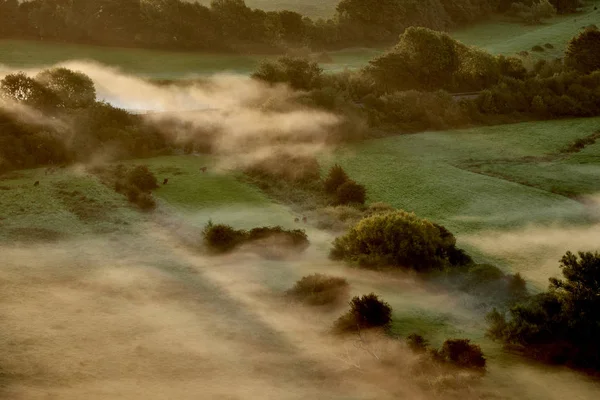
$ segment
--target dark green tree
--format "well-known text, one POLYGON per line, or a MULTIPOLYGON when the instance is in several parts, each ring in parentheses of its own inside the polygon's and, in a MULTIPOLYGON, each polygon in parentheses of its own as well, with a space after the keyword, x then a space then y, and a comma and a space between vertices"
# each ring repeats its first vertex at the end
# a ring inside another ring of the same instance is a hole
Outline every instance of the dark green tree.
POLYGON ((93 81, 86 75, 80 72, 76 72, 62 67, 42 71, 37 75, 36 80, 40 82, 55 93, 60 100, 61 106, 68 108, 75 108, 88 107, 94 103, 96 99, 96 93, 93 81))
POLYGON ((565 54, 565 61, 568 66, 582 73, 587 74, 600 69, 600 30, 596 29, 586 29, 570 41, 565 54))
POLYGON ((349 180, 348 176, 344 170, 339 164, 335 164, 335 165, 331 167, 325 180, 324 181, 324 189, 326 193, 331 194, 335 194, 338 188, 349 180))

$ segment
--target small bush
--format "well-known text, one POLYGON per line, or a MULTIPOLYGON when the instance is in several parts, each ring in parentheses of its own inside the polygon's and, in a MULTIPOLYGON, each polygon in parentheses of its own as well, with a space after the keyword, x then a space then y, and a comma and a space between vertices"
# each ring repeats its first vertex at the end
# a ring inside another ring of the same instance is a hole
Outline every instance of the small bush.
POLYGON ((532 47, 531 51, 538 52, 544 52, 544 48, 543 47, 539 45, 536 45, 532 47))
POLYGON ((203 231, 204 244, 213 251, 219 253, 224 253, 232 250, 243 242, 247 234, 244 230, 237 230, 228 225, 222 224, 217 224, 215 225, 210 221, 205 227, 203 231))
POLYGON ((373 293, 353 298, 350 303, 351 309, 336 321, 334 327, 339 332, 348 332, 362 329, 377 328, 382 328, 386 329, 390 327, 392 310, 389 304, 379 299, 379 297, 373 293))
POLYGON ((543 46, 547 49, 554 49, 554 47, 551 43, 547 43, 543 46))
POLYGON ((338 188, 349 180, 349 177, 341 166, 336 164, 330 168, 328 175, 324 182, 324 189, 326 193, 331 194, 335 194, 338 188))
POLYGON ((137 204, 140 209, 147 211, 154 209, 156 207, 156 203, 154 199, 150 193, 141 192, 137 199, 135 202, 136 206, 137 204))
POLYGON ((137 187, 140 191, 147 192, 158 188, 159 187, 157 179, 153 173, 149 170, 147 166, 142 165, 135 167, 127 173, 127 182, 132 186, 137 187))
POLYGON ((414 352, 418 353, 422 353, 426 352, 429 345, 429 343, 423 336, 416 334, 411 334, 406 338, 406 342, 410 349, 414 352))
POLYGON ((479 345, 471 344, 469 339, 450 339, 445 341, 439 353, 442 359, 455 365, 464 368, 483 369, 486 365, 486 360, 479 345))
POLYGON ((482 285, 493 282, 498 281, 504 278, 505 274, 497 267, 493 265, 489 264, 476 264, 469 268, 467 274, 468 272, 467 280, 469 285, 472 286, 482 285))
POLYGON ((317 306, 337 303, 343 299, 347 293, 349 285, 346 279, 322 274, 312 274, 297 281, 293 288, 288 291, 287 294, 307 304, 317 306))
POLYGON ((346 182, 337 188, 336 195, 336 200, 337 204, 343 205, 348 204, 358 204, 363 205, 366 200, 366 190, 364 186, 359 184, 351 180, 346 182))

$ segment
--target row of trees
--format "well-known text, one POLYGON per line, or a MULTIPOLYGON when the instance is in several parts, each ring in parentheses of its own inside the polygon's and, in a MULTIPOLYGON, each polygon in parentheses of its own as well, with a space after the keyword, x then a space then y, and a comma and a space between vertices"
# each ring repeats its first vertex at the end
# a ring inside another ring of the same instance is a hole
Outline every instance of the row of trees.
MULTIPOLYGON (((440 30, 473 22, 492 12, 507 9, 505 0, 340 0, 335 18, 314 21, 296 12, 286 10, 268 12, 248 7, 243 0, 213 0, 209 7, 193 2, 178 0, 38 0, 21 1, 15 0, 0 0, 0 37, 10 37, 123 46, 189 50, 248 51, 273 51, 288 47, 308 46, 314 49, 334 48, 392 42, 409 26, 420 26, 440 30)), ((574 10, 577 0, 549 0, 561 12, 574 10)))
POLYGON ((305 102, 313 106, 344 113, 351 118, 362 115, 372 127, 408 131, 431 129, 443 129, 481 124, 561 117, 591 116, 600 114, 600 31, 589 27, 571 40, 563 60, 540 61, 531 68, 526 68, 521 58, 509 56, 495 56, 476 48, 466 46, 443 33, 424 28, 409 28, 401 36, 397 45, 387 53, 374 59, 362 71, 324 74, 315 63, 287 58, 263 64, 253 76, 257 79, 273 83, 289 83, 293 88, 305 91, 305 102), (478 98, 463 98, 449 94, 451 92, 482 91, 478 98))

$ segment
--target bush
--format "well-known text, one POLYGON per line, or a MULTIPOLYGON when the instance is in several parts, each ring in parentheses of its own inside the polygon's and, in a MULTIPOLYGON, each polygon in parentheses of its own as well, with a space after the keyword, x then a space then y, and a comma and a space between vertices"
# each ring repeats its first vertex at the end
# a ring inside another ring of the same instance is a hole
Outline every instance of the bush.
POLYGON ((331 194, 335 194, 338 188, 349 180, 349 177, 341 166, 336 164, 330 168, 328 175, 324 182, 324 189, 326 193, 331 194))
POLYGON ((539 45, 536 45, 531 48, 531 51, 538 52, 543 52, 544 50, 544 48, 543 47, 539 45))
POLYGON ((135 167, 127 173, 127 180, 128 184, 137 188, 143 192, 148 192, 159 187, 157 179, 154 174, 150 171, 148 167, 144 165, 140 165, 135 167))
POLYGON ((555 48, 551 43, 547 43, 543 46, 547 49, 553 49, 555 48))
POLYGON ((245 242, 251 242, 273 238, 280 239, 280 244, 281 244, 287 247, 304 248, 308 247, 309 241, 307 236, 304 230, 286 230, 279 226, 274 227, 264 227, 254 228, 248 232, 244 239, 245 242))
POLYGON ((377 214, 363 219, 348 231, 347 234, 335 240, 330 255, 332 259, 356 262, 363 266, 390 266, 413 269, 417 271, 426 271, 434 269, 442 269, 449 265, 461 265, 452 263, 449 255, 458 250, 455 246, 455 238, 449 231, 442 227, 403 211, 398 211, 381 214, 377 214))
MULTIPOLYGON (((242 230, 237 230, 228 225, 220 224, 215 225, 210 220, 203 230, 203 236, 204 244, 212 251, 218 253, 223 253, 231 251, 242 244, 275 239, 275 245, 294 248, 304 250, 309 244, 309 240, 304 230, 286 230, 279 226, 273 227, 262 227, 254 228, 250 231, 242 230)), ((262 245, 268 245, 264 241, 262 245)))
POLYGON ((224 253, 232 250, 244 241, 247 234, 245 231, 239 231, 228 225, 220 224, 215 225, 210 221, 205 227, 203 233, 204 242, 207 247, 213 251, 219 253, 224 253))
POLYGON ((446 361, 460 367, 466 368, 483 369, 486 365, 486 360, 479 345, 471 344, 469 339, 450 339, 445 341, 439 353, 440 356, 446 361))
POLYGON ((429 345, 429 343, 423 336, 416 334, 411 334, 406 338, 406 342, 410 349, 414 352, 419 353, 425 353, 429 345))
POLYGON ((341 205, 350 204, 358 204, 363 205, 366 200, 366 189, 363 185, 359 184, 351 180, 344 183, 336 189, 336 203, 341 205))
POLYGON ((379 297, 373 293, 359 297, 354 297, 350 303, 351 309, 336 321, 334 327, 339 332, 346 332, 372 328, 381 328, 388 329, 391 323, 391 316, 392 310, 389 304, 379 299, 379 297))
POLYGON ((343 299, 347 293, 349 285, 346 279, 322 274, 312 274, 297 281, 293 288, 288 291, 287 294, 307 304, 317 306, 337 303, 343 299))

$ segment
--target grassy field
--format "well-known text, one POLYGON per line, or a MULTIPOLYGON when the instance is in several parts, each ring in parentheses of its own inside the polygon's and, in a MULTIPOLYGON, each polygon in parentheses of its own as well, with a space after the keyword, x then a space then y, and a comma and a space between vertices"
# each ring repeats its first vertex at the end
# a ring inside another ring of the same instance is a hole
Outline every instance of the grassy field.
MULTIPOLYGON (((494 241, 479 244, 476 239, 499 232, 518 232, 534 226, 540 229, 558 226, 589 227, 592 222, 590 206, 555 192, 559 189, 576 191, 580 194, 591 195, 596 193, 600 187, 595 178, 600 170, 597 163, 600 148, 597 144, 553 163, 531 160, 524 164, 525 157, 543 157, 557 152, 576 139, 590 135, 600 129, 600 118, 536 122, 443 132, 436 132, 399 136, 371 141, 356 147, 348 147, 338 153, 336 160, 342 164, 353 178, 367 186, 369 198, 374 201, 383 201, 443 224, 456 233, 464 245, 475 245, 469 249, 484 260, 504 263, 505 267, 518 269, 527 265, 527 276, 544 286, 549 274, 556 272, 557 261, 556 250, 563 251, 564 245, 573 241, 566 241, 552 250, 552 269, 548 270, 548 263, 534 260, 544 251, 535 246, 514 266, 508 252, 494 252, 494 241), (502 171, 503 177, 490 176, 484 173, 488 171, 502 171), (472 165, 478 165, 479 170, 474 173, 472 165)), ((518 253, 524 249, 516 247, 510 250, 518 253)))

